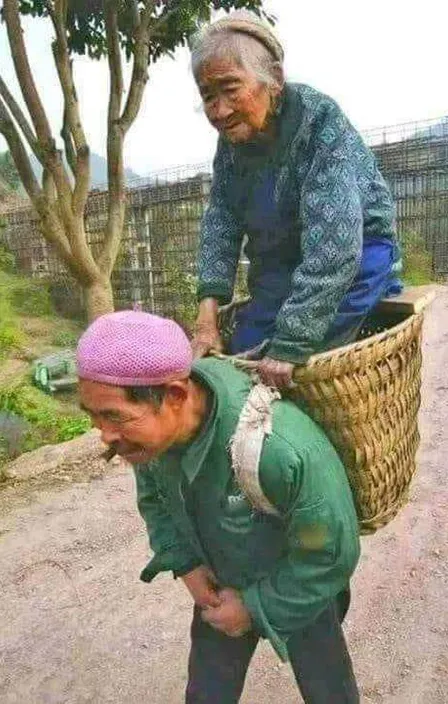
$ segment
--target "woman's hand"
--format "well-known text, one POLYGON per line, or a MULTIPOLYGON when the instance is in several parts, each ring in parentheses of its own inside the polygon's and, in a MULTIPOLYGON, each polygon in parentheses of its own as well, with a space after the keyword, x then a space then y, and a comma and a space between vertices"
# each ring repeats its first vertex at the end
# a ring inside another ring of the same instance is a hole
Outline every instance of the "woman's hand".
POLYGON ((218 302, 214 299, 208 298, 202 300, 199 307, 199 311, 195 326, 195 331, 192 343, 194 359, 198 359, 205 356, 211 351, 222 352, 223 346, 218 326, 218 302))
POLYGON ((294 384, 293 379, 294 364, 288 362, 276 360, 269 357, 264 357, 259 363, 257 367, 258 373, 261 379, 266 385, 275 387, 279 389, 288 388, 292 388, 294 384))
POLYGON ((216 324, 210 323, 197 323, 194 336, 191 344, 192 344, 194 359, 198 359, 204 357, 211 351, 222 352, 223 346, 219 331, 216 324))

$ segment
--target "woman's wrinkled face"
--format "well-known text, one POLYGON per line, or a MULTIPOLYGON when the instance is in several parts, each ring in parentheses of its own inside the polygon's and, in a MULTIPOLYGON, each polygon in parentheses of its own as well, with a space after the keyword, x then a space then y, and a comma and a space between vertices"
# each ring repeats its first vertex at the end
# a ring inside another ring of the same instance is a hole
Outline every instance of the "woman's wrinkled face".
POLYGON ((267 87, 257 79, 254 74, 240 67, 236 62, 218 58, 207 61, 201 68, 198 79, 198 85, 207 117, 211 124, 233 144, 249 142, 266 128, 271 106, 271 96, 267 87))

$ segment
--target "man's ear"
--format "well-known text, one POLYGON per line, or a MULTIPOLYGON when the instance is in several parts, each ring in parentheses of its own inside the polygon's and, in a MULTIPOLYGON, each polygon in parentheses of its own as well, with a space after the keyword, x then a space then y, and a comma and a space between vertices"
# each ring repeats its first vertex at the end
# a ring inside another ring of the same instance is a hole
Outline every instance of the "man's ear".
POLYGON ((164 402, 173 410, 178 410, 182 408, 188 396, 188 380, 177 380, 167 384, 164 398, 164 402))

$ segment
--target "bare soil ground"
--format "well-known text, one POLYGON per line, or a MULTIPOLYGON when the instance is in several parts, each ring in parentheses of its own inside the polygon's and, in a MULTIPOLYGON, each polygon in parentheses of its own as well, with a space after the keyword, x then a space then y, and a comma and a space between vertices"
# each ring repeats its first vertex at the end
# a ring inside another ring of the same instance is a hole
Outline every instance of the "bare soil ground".
MULTIPOLYGON (((159 704, 179 704, 183 701, 191 605, 182 585, 163 575, 150 586, 140 583, 137 576, 147 557, 146 535, 135 509, 133 481, 129 470, 119 463, 107 471, 93 457, 92 447, 71 471, 59 464, 45 474, 37 459, 21 460, 33 463, 31 480, 8 485, 0 494, 0 630, 0 701, 5 704, 121 704, 128 702, 159 704)), ((426 322, 424 355, 425 377, 421 427, 420 469, 410 504, 390 526, 364 541, 362 560, 353 583, 353 604, 347 624, 347 634, 362 692, 362 701, 368 704, 446 704, 448 700, 448 494, 446 474, 448 451, 448 289, 441 289, 426 322)), ((286 704, 299 700, 287 665, 281 665, 266 644, 262 644, 252 664, 243 699, 243 704, 286 704)), ((24 465, 15 468, 19 481, 24 465)))

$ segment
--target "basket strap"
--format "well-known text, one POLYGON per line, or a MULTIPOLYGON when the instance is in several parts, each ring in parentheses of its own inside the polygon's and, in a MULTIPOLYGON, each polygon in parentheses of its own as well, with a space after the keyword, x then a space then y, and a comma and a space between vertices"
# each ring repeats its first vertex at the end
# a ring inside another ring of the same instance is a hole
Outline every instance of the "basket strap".
POLYGON ((276 400, 282 398, 277 390, 258 383, 252 389, 241 412, 234 436, 231 441, 230 448, 233 470, 238 484, 241 490, 255 509, 267 514, 278 515, 277 509, 269 502, 262 489, 259 476, 259 467, 264 438, 272 433, 272 403, 276 400))

